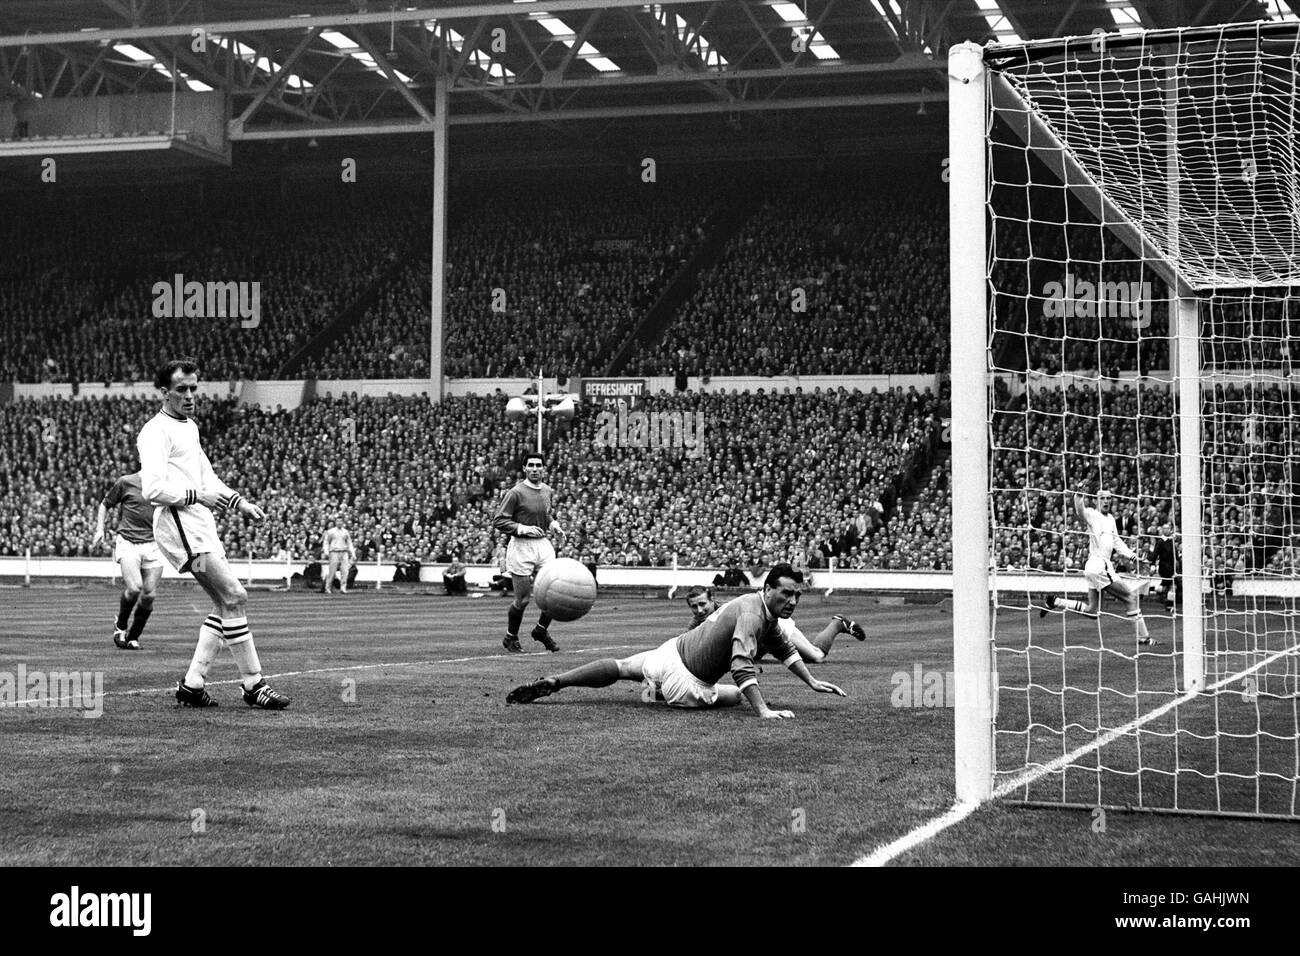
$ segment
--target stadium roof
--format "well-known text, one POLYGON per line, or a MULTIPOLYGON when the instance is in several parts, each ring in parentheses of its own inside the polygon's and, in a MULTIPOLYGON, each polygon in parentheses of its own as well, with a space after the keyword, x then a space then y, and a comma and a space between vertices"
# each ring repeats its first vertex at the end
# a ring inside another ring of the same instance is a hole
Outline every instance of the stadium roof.
POLYGON ((966 39, 993 42, 1108 31, 1294 16, 1286 0, 1209 0, 1185 3, 1154 0, 1079 0, 1051 4, 1028 0, 753 0, 647 4, 638 0, 495 0, 491 2, 372 2, 340 0, 9 0, 0 6, 0 94, 64 97, 181 89, 222 91, 230 96, 232 141, 426 131, 432 128, 439 77, 447 84, 449 124, 464 125, 810 110, 894 108, 901 116, 945 97, 943 57, 949 45, 966 39))

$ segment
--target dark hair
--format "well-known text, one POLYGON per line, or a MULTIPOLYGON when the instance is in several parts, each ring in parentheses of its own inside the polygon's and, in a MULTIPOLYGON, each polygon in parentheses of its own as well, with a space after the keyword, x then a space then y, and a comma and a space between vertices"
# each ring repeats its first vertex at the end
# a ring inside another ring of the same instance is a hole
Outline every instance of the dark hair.
POLYGON ((542 452, 538 451, 533 451, 525 454, 522 460, 522 464, 526 466, 530 460, 536 458, 545 466, 545 458, 542 452))
POLYGON ((168 361, 157 368, 154 380, 155 387, 162 389, 169 389, 172 383, 172 378, 177 369, 185 375, 194 374, 199 371, 199 366, 196 360, 191 358, 179 358, 168 361))
POLYGON ((711 589, 701 585, 697 585, 690 588, 686 595, 687 601, 704 594, 712 600, 711 589))
POLYGON ((783 563, 773 566, 765 579, 764 587, 778 587, 780 578, 788 578, 801 585, 804 581, 802 573, 787 563, 783 563))

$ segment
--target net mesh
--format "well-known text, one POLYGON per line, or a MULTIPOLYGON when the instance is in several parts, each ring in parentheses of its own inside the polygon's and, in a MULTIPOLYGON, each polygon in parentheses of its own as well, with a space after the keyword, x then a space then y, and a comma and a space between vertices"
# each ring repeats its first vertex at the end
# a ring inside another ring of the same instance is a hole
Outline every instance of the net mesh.
POLYGON ((1300 392, 1292 386, 1291 342, 1300 331, 1297 241, 1295 126, 1297 37, 1159 37, 1116 48, 1090 38, 1053 53, 1001 53, 986 62, 1019 95, 989 112, 990 512, 994 582, 995 780, 1012 799, 1058 804, 1295 817, 1300 815, 1300 680, 1297 675, 1300 546, 1295 462, 1300 451, 1300 392), (1173 276, 1199 312, 1201 442, 1199 487, 1181 487, 1180 407, 1172 317, 1177 314, 1173 276), (1184 693, 1182 589, 1203 594, 1204 693, 1184 693), (1184 575, 1179 527, 1183 507, 1201 509, 1203 562, 1198 574, 1184 575), (1121 542, 1109 556, 1091 544, 1089 527, 1105 527, 1108 512, 1121 542))

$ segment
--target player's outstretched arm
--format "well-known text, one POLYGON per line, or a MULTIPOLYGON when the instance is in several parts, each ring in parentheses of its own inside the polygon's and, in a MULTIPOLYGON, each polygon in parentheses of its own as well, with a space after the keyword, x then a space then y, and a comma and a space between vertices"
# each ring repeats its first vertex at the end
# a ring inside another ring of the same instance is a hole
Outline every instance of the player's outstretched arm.
POLYGON ((793 712, 788 710, 774 710, 767 705, 755 681, 742 688, 741 691, 755 711, 759 719, 789 719, 794 717, 793 712))
POLYGON ((1086 522, 1086 497, 1081 493, 1074 494, 1074 504, 1075 512, 1078 518, 1086 522))
POLYGON ((819 680, 813 676, 801 658, 795 657, 786 664, 787 668, 802 680, 814 691, 820 693, 830 693, 840 696, 848 696, 845 692, 837 686, 828 682, 819 680))

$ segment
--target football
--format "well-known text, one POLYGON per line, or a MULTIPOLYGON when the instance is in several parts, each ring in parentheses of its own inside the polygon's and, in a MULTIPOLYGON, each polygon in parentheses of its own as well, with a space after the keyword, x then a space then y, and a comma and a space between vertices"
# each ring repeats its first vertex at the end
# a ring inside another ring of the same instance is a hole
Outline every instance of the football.
POLYGON ((592 575, 584 565, 571 558, 557 558, 545 564, 536 575, 533 594, 539 608, 555 620, 564 622, 578 620, 591 610, 596 598, 596 584, 592 575))

